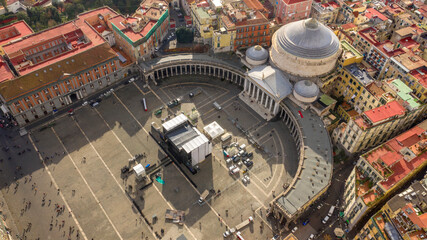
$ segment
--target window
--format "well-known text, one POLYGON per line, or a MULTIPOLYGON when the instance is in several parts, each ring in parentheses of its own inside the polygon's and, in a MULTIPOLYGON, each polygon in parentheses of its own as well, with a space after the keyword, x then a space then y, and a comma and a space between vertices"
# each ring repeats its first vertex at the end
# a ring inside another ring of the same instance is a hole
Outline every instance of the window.
POLYGON ((94 86, 93 83, 92 85, 91 83, 90 86, 93 90, 94 86))
POLYGON ((102 85, 102 81, 100 79, 98 82, 101 87, 102 85))

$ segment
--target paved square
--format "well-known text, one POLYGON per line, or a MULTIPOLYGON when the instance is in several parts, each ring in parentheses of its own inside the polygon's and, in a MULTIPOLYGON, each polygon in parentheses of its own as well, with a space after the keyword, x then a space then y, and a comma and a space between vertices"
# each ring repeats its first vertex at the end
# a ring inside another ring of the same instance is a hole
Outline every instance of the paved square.
MULTIPOLYGON (((183 234, 188 239, 222 239, 222 233, 228 228, 234 227, 250 216, 254 217, 254 223, 241 230, 243 236, 249 239, 264 239, 273 237, 265 219, 265 209, 273 198, 272 192, 280 193, 296 172, 298 160, 294 142, 287 128, 279 121, 266 122, 236 96, 242 90, 233 84, 204 76, 181 76, 164 80, 161 85, 143 88, 141 81, 121 86, 109 97, 104 98, 97 108, 87 106, 76 109, 74 116, 57 116, 52 127, 42 130, 33 128, 30 137, 15 140, 29 147, 34 146, 40 154, 34 150, 27 154, 22 164, 24 169, 22 176, 16 180, 20 183, 14 195, 15 182, 6 179, 13 178, 12 173, 3 177, 6 187, 2 191, 12 217, 16 223, 15 229, 20 236, 24 235, 31 239, 77 239, 117 239, 155 239, 158 235, 166 239, 175 239, 183 234), (182 112, 189 114, 195 109, 201 114, 195 126, 199 129, 216 120, 226 131, 232 134, 232 140, 247 145, 248 150, 254 153, 254 165, 249 171, 251 182, 245 186, 241 180, 242 172, 236 176, 230 176, 222 151, 222 143, 217 140, 213 141, 213 153, 200 166, 200 172, 194 175, 183 165, 174 164, 149 134, 153 121, 160 125, 164 118, 182 112), (149 178, 138 182, 133 173, 121 174, 121 167, 130 166, 129 159, 136 154, 144 154, 136 161, 144 165, 151 164, 147 171, 149 178), (183 226, 165 220, 165 209, 183 210, 186 214, 183 226), (163 110, 161 115, 155 116, 154 111, 171 100, 183 96, 183 103, 177 107, 163 110), (210 194, 205 204, 199 205, 197 201, 201 193, 206 190, 220 190, 221 194, 210 194), (35 199, 32 206, 21 215, 21 210, 29 199, 35 199), (37 182, 37 191, 25 180, 31 176, 33 182, 37 182), (66 208, 57 217, 55 203, 66 208), (39 219, 27 232, 29 219, 39 219), (223 107, 221 111, 216 110, 212 105, 215 101, 223 107), (149 111, 144 111, 141 101, 144 97, 149 111), (188 94, 200 90, 200 94, 191 99, 188 94), (155 181, 156 176, 160 176, 164 184, 155 181), (259 147, 255 147, 250 141, 258 142, 259 147), (10 199, 27 199, 15 202, 10 199)), ((12 167, 18 163, 9 161, 0 164, 12 167)), ((18 150, 12 149, 2 155, 12 154, 18 150)))

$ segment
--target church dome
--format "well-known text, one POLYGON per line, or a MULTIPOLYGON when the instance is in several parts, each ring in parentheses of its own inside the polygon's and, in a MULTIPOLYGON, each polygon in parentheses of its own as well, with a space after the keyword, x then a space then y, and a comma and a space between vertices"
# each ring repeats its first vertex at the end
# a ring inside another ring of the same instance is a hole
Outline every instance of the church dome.
POLYGON ((298 57, 312 59, 324 58, 335 54, 339 49, 340 43, 338 38, 331 30, 314 19, 308 19, 290 23, 280 28, 275 35, 278 46, 287 52, 298 57))
POLYGON ((295 98, 302 102, 306 103, 310 103, 314 102, 317 98, 319 93, 319 89, 317 85, 311 81, 307 80, 303 80, 296 83, 294 86, 293 94, 295 98))
POLYGON ((256 46, 250 47, 250 48, 246 50, 246 60, 249 64, 254 65, 259 65, 263 64, 267 61, 268 57, 268 51, 261 46, 257 45, 256 46))

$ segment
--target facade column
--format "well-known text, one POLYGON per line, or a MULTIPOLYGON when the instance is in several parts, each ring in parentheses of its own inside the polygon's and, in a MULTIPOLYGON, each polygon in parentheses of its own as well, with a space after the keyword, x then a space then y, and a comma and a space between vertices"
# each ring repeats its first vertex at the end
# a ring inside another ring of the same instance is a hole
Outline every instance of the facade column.
POLYGON ((244 86, 244 91, 247 92, 248 90, 248 81, 250 81, 246 78, 245 77, 244 86))
POLYGON ((264 105, 264 106, 266 109, 270 98, 270 97, 267 95, 266 101, 264 105))
POLYGON ((264 91, 263 90, 261 97, 260 105, 261 104, 262 105, 263 104, 264 96, 266 95, 264 91))
POLYGON ((257 91, 256 97, 256 101, 258 101, 260 93, 260 88, 258 88, 257 91))

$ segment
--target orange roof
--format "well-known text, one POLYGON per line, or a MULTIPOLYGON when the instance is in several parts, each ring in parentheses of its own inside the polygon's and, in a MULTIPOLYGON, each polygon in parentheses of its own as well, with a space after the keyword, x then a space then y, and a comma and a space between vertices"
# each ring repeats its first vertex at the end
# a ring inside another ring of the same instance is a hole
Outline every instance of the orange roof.
POLYGON ((33 30, 27 25, 25 21, 22 20, 8 25, 0 28, 0 46, 10 42, 11 41, 18 38, 24 37, 28 35, 33 33, 33 30))
POLYGON ((68 34, 78 31, 81 31, 88 41, 88 43, 79 47, 74 48, 73 50, 64 52, 63 54, 59 54, 55 57, 49 58, 46 60, 28 67, 18 72, 22 75, 24 75, 70 57, 94 47, 103 44, 105 41, 94 28, 84 21, 87 18, 99 14, 104 15, 107 13, 114 13, 109 7, 105 7, 89 11, 79 15, 77 19, 40 32, 32 34, 16 42, 10 43, 3 46, 4 52, 12 59, 14 57, 23 57, 27 54, 21 50, 33 47, 41 47, 42 44, 47 44, 55 39, 63 38, 68 34))
POLYGON ((387 103, 384 105, 371 110, 365 111, 364 114, 372 123, 375 123, 383 121, 388 119, 394 116, 402 115, 405 114, 406 110, 403 106, 398 103, 398 101, 394 101, 387 103))
POLYGON ((4 60, 2 56, 0 56, 0 82, 1 82, 12 79, 14 78, 14 74, 13 74, 5 60, 4 60))
POLYGON ((427 88, 427 68, 423 67, 422 68, 416 69, 411 71, 410 74, 416 79, 417 79, 420 84, 425 88, 427 88))
POLYGON ((388 18, 376 10, 377 9, 372 8, 368 8, 364 13, 365 17, 369 18, 367 19, 377 18, 381 19, 383 21, 387 20, 388 18))
POLYGON ((420 228, 423 229, 427 228, 427 213, 424 213, 420 215, 417 215, 417 214, 413 207, 412 203, 408 203, 402 209, 412 222, 420 228))
POLYGON ((348 23, 346 24, 345 24, 341 26, 343 30, 347 30, 350 29, 358 27, 353 23, 348 23))

